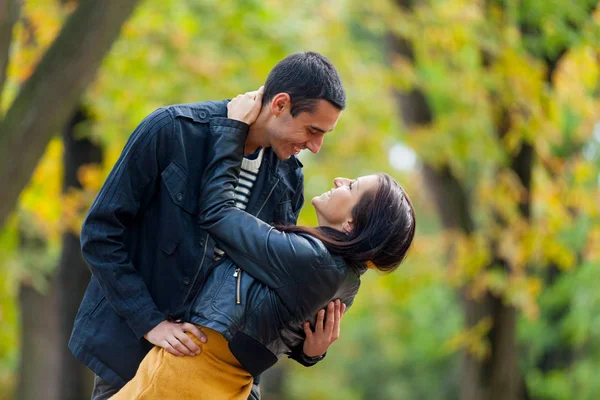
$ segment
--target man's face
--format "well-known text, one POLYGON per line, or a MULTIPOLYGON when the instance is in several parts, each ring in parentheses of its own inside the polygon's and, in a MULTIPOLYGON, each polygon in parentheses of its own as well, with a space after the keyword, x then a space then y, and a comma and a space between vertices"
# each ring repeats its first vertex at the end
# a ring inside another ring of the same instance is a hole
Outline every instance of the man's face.
POLYGON ((290 103, 285 104, 283 109, 277 116, 272 118, 269 125, 269 140, 270 144, 278 158, 282 160, 286 159, 293 155, 298 155, 302 150, 307 149, 317 155, 322 145, 325 134, 334 128, 342 112, 326 100, 319 100, 313 113, 303 112, 292 118, 290 112, 290 103))

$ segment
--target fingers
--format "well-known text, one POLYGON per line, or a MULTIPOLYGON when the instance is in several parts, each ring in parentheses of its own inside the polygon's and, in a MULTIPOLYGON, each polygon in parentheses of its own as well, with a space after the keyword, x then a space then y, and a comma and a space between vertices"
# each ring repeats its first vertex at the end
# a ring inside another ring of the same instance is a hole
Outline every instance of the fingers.
POLYGON ((256 95, 255 99, 257 103, 258 102, 262 103, 262 99, 264 92, 264 86, 262 86, 257 90, 256 95))
POLYGON ((167 337, 167 341, 168 341, 170 345, 183 355, 191 356, 195 355, 195 352, 190 351, 178 336, 179 334, 186 335, 180 331, 174 331, 167 337))
POLYGON ((253 97, 259 95, 261 95, 261 97, 264 93, 264 85, 258 88, 258 89, 254 91, 247 92, 243 95, 249 96, 247 95, 251 95, 253 97))
POLYGON ((259 115, 262 108, 262 97, 264 90, 262 87, 257 90, 237 95, 227 106, 228 112, 227 116, 232 119, 240 121, 250 125, 250 124, 254 123, 259 115))
POLYGON ((334 341, 338 339, 339 338, 340 330, 340 323, 342 312, 341 314, 342 305, 340 300, 339 299, 335 301, 335 305, 334 318, 335 320, 333 325, 332 332, 331 340, 334 341))
POLYGON ((160 346, 166 350, 168 352, 176 356, 184 356, 184 354, 175 349, 166 339, 161 342, 160 346))
POLYGON ((303 328, 306 336, 306 340, 311 340, 313 336, 313 333, 310 327, 310 323, 308 321, 303 324, 303 328))
POLYGON ((331 335, 334 329, 334 325, 338 318, 335 316, 336 308, 339 312, 339 306, 337 303, 337 299, 336 302, 331 301, 328 305, 327 308, 327 313, 325 323, 325 331, 326 335, 331 335))
POLYGON ((183 323, 182 326, 184 332, 189 332, 191 333, 203 343, 207 343, 207 339, 203 331, 195 325, 190 323, 183 323))
POLYGON ((323 332, 323 323, 325 314, 325 310, 320 310, 317 316, 317 320, 315 326, 315 333, 320 334, 324 333, 323 332))
POLYGON ((192 356, 196 355, 200 353, 200 348, 182 329, 181 331, 177 331, 173 334, 179 342, 183 345, 183 350, 181 350, 185 355, 192 356))

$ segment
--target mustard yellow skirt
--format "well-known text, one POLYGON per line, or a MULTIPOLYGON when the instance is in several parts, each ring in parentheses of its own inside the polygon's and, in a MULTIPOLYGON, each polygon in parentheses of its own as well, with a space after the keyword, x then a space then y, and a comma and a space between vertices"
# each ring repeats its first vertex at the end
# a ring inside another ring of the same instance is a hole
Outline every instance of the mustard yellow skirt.
POLYGON ((238 400, 247 400, 252 387, 253 378, 247 371, 243 369, 229 349, 226 339, 219 333, 211 329, 201 327, 207 338, 207 343, 202 343, 192 335, 188 334, 201 348, 201 354, 194 356, 175 356, 160 347, 154 347, 143 360, 134 378, 123 387, 111 400, 189 400, 193 399, 204 400, 218 400, 223 399, 238 400))

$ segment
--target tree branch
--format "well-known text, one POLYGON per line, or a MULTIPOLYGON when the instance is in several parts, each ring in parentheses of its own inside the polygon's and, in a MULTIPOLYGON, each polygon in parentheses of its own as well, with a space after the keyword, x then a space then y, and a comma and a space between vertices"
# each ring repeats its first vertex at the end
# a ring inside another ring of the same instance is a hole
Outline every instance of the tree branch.
POLYGON ((10 55, 10 44, 11 46, 13 28, 18 18, 20 11, 20 4, 19 0, 0 0, 0 104, 1 104, 3 89, 6 78, 10 55))
POLYGON ((3 224, 16 203, 19 195, 27 184, 50 139, 67 121, 85 90, 92 80, 103 59, 118 36, 122 25, 132 12, 138 0, 81 0, 77 9, 68 19, 56 40, 51 46, 30 78, 26 81, 0 126, 0 180, 4 185, 4 191, 0 203, 0 228, 3 224))

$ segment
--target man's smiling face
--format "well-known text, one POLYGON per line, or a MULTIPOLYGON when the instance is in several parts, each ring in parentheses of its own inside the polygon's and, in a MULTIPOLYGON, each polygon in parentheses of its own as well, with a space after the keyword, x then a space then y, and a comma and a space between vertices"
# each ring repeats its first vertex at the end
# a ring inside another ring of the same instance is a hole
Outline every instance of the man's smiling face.
POLYGON ((290 114, 290 103, 288 102, 281 107, 277 116, 271 119, 268 129, 268 139, 270 145, 279 159, 283 160, 288 158, 293 155, 297 155, 302 150, 307 149, 316 154, 319 152, 323 142, 325 134, 334 128, 342 112, 326 100, 318 100, 315 108, 313 112, 302 112, 294 117, 290 114))

